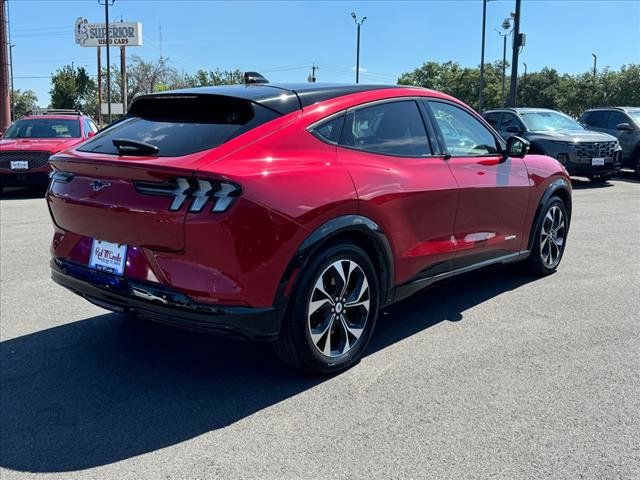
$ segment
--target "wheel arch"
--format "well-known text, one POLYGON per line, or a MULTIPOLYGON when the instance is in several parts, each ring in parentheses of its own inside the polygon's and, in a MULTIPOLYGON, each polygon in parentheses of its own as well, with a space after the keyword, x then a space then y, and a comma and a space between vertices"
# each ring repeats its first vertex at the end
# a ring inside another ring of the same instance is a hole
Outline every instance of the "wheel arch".
POLYGON ((570 226, 571 221, 572 203, 571 188, 568 180, 562 177, 554 180, 549 184, 540 199, 538 203, 532 224, 530 230, 528 242, 528 251, 532 250, 535 233, 542 218, 544 207, 552 196, 558 196, 565 204, 568 216, 568 222, 570 226))
POLYGON ((357 245, 365 251, 369 256, 376 269, 380 291, 380 307, 389 304, 393 298, 395 280, 394 260, 389 241, 379 225, 365 216, 352 214, 336 217, 328 221, 310 233, 297 250, 284 273, 276 294, 275 305, 285 309, 300 272, 304 269, 316 252, 328 245, 342 241, 348 241, 357 245))

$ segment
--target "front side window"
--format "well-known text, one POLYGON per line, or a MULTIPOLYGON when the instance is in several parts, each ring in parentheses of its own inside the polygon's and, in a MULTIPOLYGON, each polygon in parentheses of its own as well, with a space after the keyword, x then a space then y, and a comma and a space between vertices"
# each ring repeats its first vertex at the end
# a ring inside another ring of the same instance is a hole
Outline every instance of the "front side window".
POLYGON ((585 116, 583 121, 586 125, 597 128, 605 128, 606 123, 609 112, 607 111, 591 111, 593 112, 588 112, 585 116))
POLYGON ((397 156, 412 157, 426 156, 431 154, 430 148, 423 120, 415 100, 404 100, 391 102, 360 108, 348 114, 340 141, 341 145, 373 153, 397 156))
POLYGON ((615 130, 618 124, 623 123, 629 123, 628 119, 623 113, 616 111, 612 111, 609 116, 606 128, 611 130, 615 130))
POLYGON ((523 130, 521 122, 518 119, 515 114, 504 112, 503 116, 501 121, 499 130, 504 131, 515 132, 519 132, 523 130))
POLYGON ((521 117, 530 130, 536 132, 550 132, 566 130, 585 130, 578 122, 567 115, 553 111, 536 111, 534 112, 522 112, 521 117))
POLYGON ((630 110, 627 112, 629 115, 635 122, 638 127, 640 127, 640 109, 633 109, 635 110, 630 110))
POLYGON ((80 125, 78 119, 27 119, 18 120, 12 124, 4 134, 4 138, 8 139, 29 138, 80 138, 80 125))
POLYGON ((497 129, 499 124, 501 113, 499 112, 491 112, 493 113, 488 113, 484 115, 484 117, 491 126, 497 129))
POLYGON ((433 101, 429 102, 433 115, 442 135, 448 154, 452 156, 474 156, 493 155, 499 152, 496 139, 490 131, 476 118, 461 108, 445 103, 433 101))
POLYGON ((95 124, 89 119, 85 119, 84 121, 85 127, 85 135, 86 135, 90 132, 96 133, 98 130, 95 124))

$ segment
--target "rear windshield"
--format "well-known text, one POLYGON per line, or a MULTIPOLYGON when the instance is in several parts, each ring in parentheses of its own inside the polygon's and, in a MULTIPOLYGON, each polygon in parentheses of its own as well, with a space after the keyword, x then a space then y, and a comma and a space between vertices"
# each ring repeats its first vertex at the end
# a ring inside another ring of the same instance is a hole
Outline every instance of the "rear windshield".
POLYGON ((76 119, 21 119, 13 123, 4 134, 4 138, 8 139, 29 138, 80 138, 80 122, 76 119))
POLYGON ((199 96, 179 96, 158 96, 141 99, 134 103, 126 119, 106 129, 84 144, 78 150, 82 151, 118 155, 118 150, 113 143, 113 139, 126 139, 153 145, 159 149, 158 156, 170 157, 186 155, 216 147, 243 133, 280 116, 277 112, 247 100, 213 95, 199 96))

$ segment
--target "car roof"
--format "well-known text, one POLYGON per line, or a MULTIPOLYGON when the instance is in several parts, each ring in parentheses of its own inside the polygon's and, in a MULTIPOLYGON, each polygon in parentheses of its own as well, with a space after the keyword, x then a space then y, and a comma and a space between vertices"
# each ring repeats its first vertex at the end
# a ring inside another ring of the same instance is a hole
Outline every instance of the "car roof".
POLYGON ((596 107, 588 109, 584 112, 598 111, 615 110, 617 110, 626 112, 631 111, 640 110, 640 107, 620 106, 610 106, 608 107, 596 107))
POLYGON ((247 84, 189 88, 170 91, 141 96, 134 100, 132 107, 139 99, 146 98, 181 95, 218 95, 246 99, 260 104, 284 114, 292 112, 322 101, 350 94, 383 89, 408 88, 404 86, 393 85, 342 84, 328 83, 261 83, 259 84, 247 84))
POLYGON ((519 114, 522 113, 548 112, 563 113, 556 110, 546 108, 528 107, 507 107, 503 108, 499 108, 487 110, 482 114, 491 113, 495 113, 507 111, 519 114))
POLYGON ((74 115, 66 114, 61 114, 57 115, 51 114, 45 115, 26 115, 18 119, 36 119, 40 120, 40 119, 44 120, 49 119, 74 119, 78 120, 85 115, 79 114, 74 115))

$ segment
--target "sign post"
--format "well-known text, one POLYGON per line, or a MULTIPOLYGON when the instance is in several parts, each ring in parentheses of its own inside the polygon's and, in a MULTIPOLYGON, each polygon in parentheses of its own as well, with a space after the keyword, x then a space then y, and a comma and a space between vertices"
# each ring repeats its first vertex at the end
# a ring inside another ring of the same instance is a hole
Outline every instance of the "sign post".
MULTIPOLYGON (((97 72, 98 76, 97 77, 98 99, 98 105, 102 105, 102 85, 101 62, 101 47, 96 47, 97 55, 97 72)), ((102 113, 99 108, 98 115, 98 124, 102 126, 102 113)))
MULTIPOLYGON (((101 46, 121 46, 121 66, 122 86, 121 90, 123 107, 125 114, 127 109, 127 87, 126 64, 126 47, 143 46, 142 27, 141 22, 127 22, 109 23, 107 28, 105 23, 89 23, 87 19, 79 17, 75 23, 75 42, 82 47, 92 47, 97 48, 98 80, 99 104, 102 105, 102 98, 101 46)), ((107 90, 110 90, 110 67, 108 58, 107 63, 107 90)), ((107 113, 110 122, 109 106, 112 102, 107 98, 107 113)), ((102 111, 98 120, 101 124, 102 111)))

